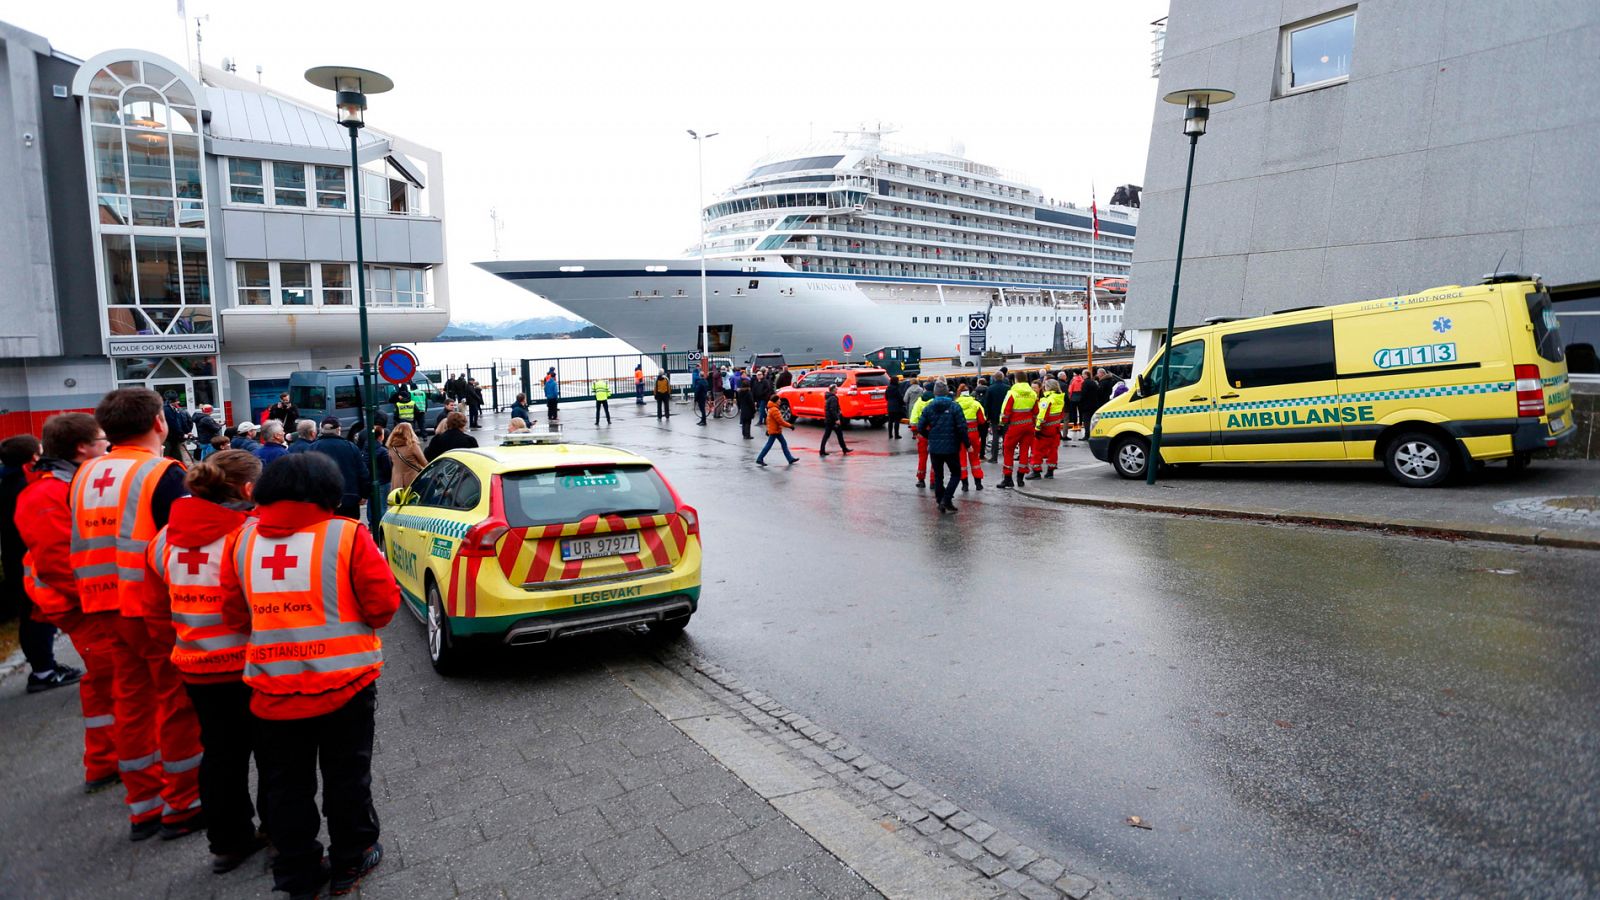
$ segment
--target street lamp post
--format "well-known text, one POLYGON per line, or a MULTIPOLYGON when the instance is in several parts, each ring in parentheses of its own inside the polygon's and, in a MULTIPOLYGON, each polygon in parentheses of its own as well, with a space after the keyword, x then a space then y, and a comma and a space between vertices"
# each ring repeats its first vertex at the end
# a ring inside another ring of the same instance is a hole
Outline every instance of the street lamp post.
POLYGON ((1161 369, 1158 402, 1149 455, 1146 461, 1146 485, 1155 485, 1160 461, 1164 412, 1169 377, 1184 244, 1196 148, 1199 137, 1205 133, 1211 105, 1224 103, 1236 96, 1231 91, 1209 88, 1197 88, 1171 92, 1163 98, 1166 102, 1185 106, 1184 132, 1190 139, 1186 178, 1169 311, 1161 369))
POLYGON ((709 373, 709 338, 706 257, 706 238, 703 181, 703 143, 720 133, 710 133, 702 135, 691 129, 687 129, 687 133, 696 141, 697 151, 697 196, 698 200, 697 209, 700 230, 699 245, 700 284, 702 317, 701 352, 701 369, 702 377, 707 377, 709 373))
POLYGON ((353 199, 361 371, 363 384, 363 427, 366 432, 364 444, 369 478, 369 511, 379 502, 376 439, 372 431, 376 423, 376 410, 369 338, 368 312, 361 217, 362 198, 358 152, 359 131, 363 127, 367 95, 387 92, 393 89, 392 79, 374 71, 346 66, 322 66, 306 70, 305 79, 315 86, 335 91, 338 122, 347 128, 350 137, 351 159, 351 192, 353 199))

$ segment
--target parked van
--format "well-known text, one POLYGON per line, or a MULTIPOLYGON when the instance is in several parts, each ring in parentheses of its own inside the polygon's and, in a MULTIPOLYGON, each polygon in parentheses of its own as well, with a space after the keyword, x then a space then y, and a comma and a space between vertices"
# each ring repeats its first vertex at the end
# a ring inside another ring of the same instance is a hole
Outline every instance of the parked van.
POLYGON ((868 352, 864 357, 868 363, 883 368, 889 375, 897 375, 903 378, 915 378, 921 374, 920 359, 920 347, 882 347, 868 352))
MULTIPOLYGON (((291 373, 288 389, 291 401, 298 409, 301 418, 310 418, 319 423, 327 416, 332 415, 340 419, 342 429, 346 431, 358 421, 361 408, 361 372, 356 369, 304 370, 291 373)), ((443 408, 445 399, 441 390, 423 374, 419 373, 411 392, 415 401, 426 406, 418 430, 419 436, 430 434, 435 420, 443 408)), ((378 410, 386 416, 391 427, 396 423, 395 406, 390 398, 397 388, 384 381, 375 379, 374 390, 378 410)))
MULTIPOLYGON (((1161 461, 1170 464, 1259 461, 1381 461, 1399 484, 1417 487, 1437 486, 1454 471, 1482 461, 1504 459, 1516 467, 1528 464, 1531 453, 1570 438, 1575 429, 1566 361, 1550 297, 1535 277, 1500 274, 1476 286, 1444 286, 1411 295, 1325 307, 1304 308, 1256 318, 1224 321, 1176 334, 1167 350, 1171 360, 1161 445, 1161 461)), ((1090 421, 1091 451, 1125 478, 1145 478, 1164 356, 1158 355, 1137 381, 1137 388, 1106 403, 1090 421)))

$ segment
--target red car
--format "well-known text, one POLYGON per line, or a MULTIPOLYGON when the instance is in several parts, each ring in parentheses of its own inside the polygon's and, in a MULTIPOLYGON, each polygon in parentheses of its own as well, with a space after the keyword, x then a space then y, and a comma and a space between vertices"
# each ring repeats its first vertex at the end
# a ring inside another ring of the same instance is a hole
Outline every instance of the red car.
POLYGON ((890 383, 889 375, 882 369, 857 365, 824 366, 807 373, 792 385, 776 392, 781 414, 791 423, 801 418, 823 419, 827 388, 835 384, 842 417, 845 421, 856 419, 869 421, 873 427, 883 426, 887 418, 887 404, 886 393, 890 383))

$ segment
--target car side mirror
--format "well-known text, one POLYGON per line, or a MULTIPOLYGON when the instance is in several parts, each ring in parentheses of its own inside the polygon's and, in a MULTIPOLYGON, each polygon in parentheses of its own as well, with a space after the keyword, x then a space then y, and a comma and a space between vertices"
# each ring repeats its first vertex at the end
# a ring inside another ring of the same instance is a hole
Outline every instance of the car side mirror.
POLYGON ((1156 393, 1149 376, 1145 374, 1141 374, 1138 378, 1138 393, 1139 397, 1147 397, 1156 393))
POLYGON ((387 500, 388 506, 402 506, 409 501, 409 497, 410 491, 405 488, 398 488, 391 491, 388 496, 387 500))

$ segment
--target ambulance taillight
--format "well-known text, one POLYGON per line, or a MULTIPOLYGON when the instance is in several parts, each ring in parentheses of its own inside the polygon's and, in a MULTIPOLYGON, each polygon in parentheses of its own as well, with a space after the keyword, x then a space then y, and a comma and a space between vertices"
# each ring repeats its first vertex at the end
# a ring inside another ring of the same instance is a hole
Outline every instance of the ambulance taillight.
POLYGON ((1531 365, 1515 365, 1514 370, 1516 398, 1519 417, 1541 417, 1546 413, 1543 386, 1539 366, 1531 365))

